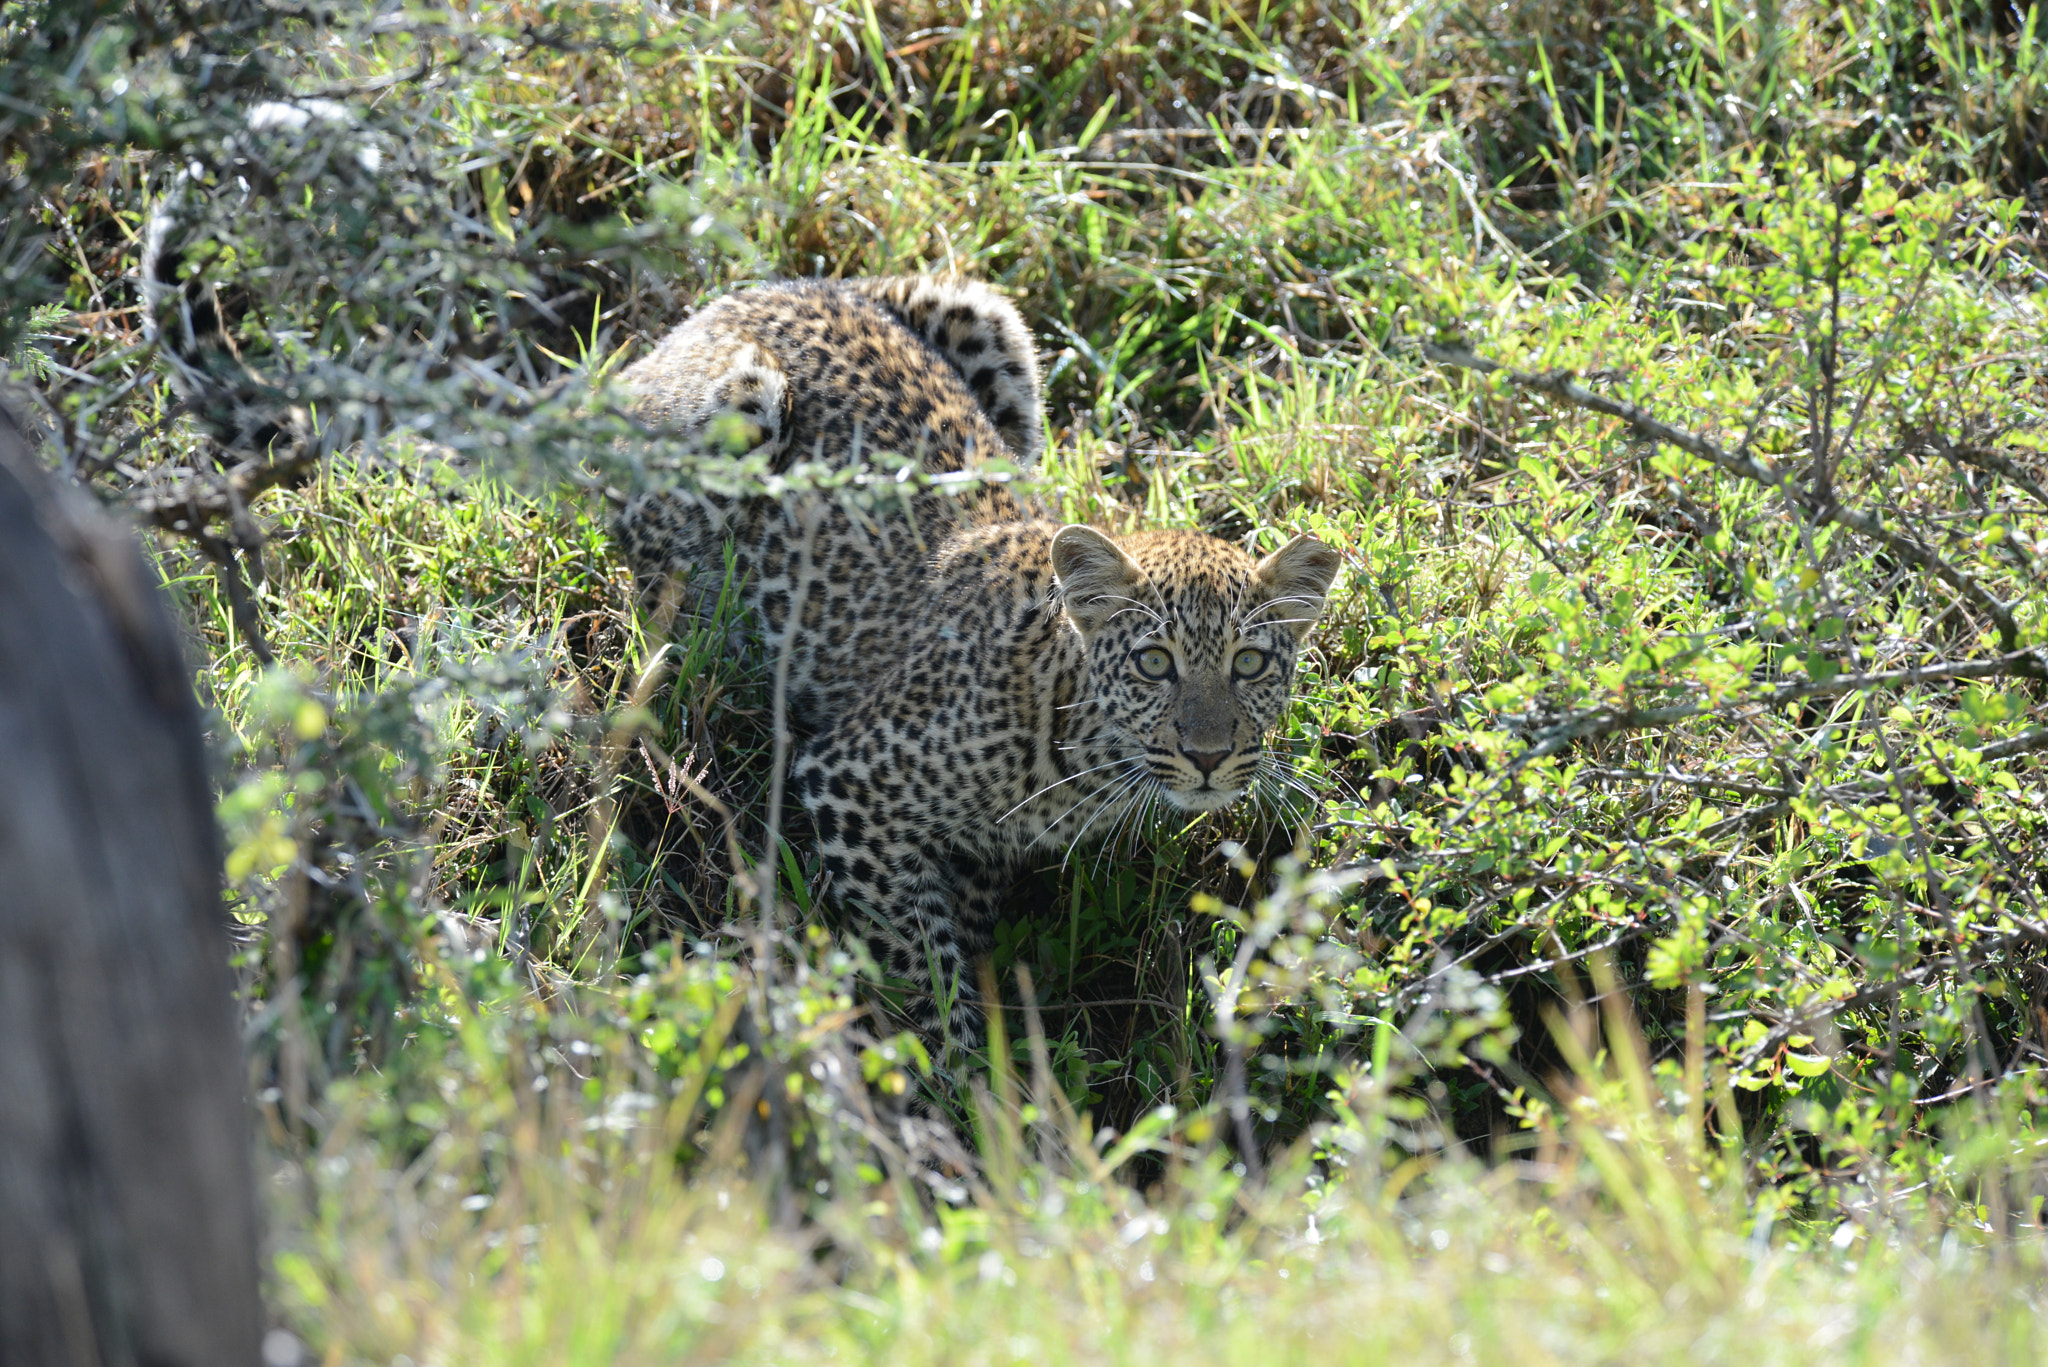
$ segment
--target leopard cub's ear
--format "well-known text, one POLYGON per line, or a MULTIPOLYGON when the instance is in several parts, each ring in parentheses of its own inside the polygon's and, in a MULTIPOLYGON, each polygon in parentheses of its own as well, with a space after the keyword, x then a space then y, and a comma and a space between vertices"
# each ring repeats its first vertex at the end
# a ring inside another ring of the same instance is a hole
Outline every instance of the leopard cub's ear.
POLYGON ((738 348, 727 359, 727 368, 711 382, 697 407, 687 418, 684 426, 695 444, 706 453, 735 457, 752 454, 766 458, 771 468, 781 470, 788 432, 791 395, 786 375, 774 357, 753 343, 738 348))
POLYGON ((1138 601, 1148 582, 1141 568, 1109 536, 1087 525, 1075 524, 1062 527, 1052 540, 1050 551, 1053 569, 1061 589, 1066 614, 1085 638, 1100 630, 1116 613, 1138 601))
POLYGON ((1285 546, 1258 562, 1254 572, 1258 606, 1248 616, 1248 622, 1283 623, 1299 642, 1322 613, 1326 596, 1342 560, 1334 549, 1306 534, 1297 536, 1285 546))

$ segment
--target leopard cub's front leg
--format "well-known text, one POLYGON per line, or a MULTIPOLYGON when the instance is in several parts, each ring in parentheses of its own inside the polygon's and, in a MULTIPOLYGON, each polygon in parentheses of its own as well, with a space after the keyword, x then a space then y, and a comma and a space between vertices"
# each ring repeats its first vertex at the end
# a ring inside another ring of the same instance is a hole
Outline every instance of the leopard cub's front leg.
POLYGON ((930 814, 892 800, 873 785, 866 745, 839 743, 829 732, 812 743, 793 769, 793 783, 812 819, 828 880, 826 895, 832 903, 853 913, 870 942, 882 945, 888 971, 919 989, 911 1015, 916 1028, 935 1045, 973 1051, 982 1047, 985 1027, 979 982, 980 962, 992 945, 995 916, 1009 881, 1005 872, 936 835, 930 814))

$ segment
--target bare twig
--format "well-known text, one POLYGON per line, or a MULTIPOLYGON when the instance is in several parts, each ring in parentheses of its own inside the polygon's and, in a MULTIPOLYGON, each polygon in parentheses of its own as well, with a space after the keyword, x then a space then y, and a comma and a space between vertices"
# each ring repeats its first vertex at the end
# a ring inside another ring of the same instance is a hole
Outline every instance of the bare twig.
POLYGON ((1973 466, 1998 475, 2027 493, 2048 509, 2048 490, 2006 456, 1988 447, 1976 444, 1956 445, 1935 434, 1924 440, 1925 448, 1946 459, 1973 466))
POLYGON ((2039 665, 2039 651, 2024 650, 1978 660, 1915 666, 1896 670, 1838 674, 1830 678, 1785 684, 1765 695, 1737 698, 1726 704, 1676 704, 1660 708, 1634 709, 1599 708, 1576 715, 1540 734, 1540 739, 1502 770, 1505 776, 1576 741, 1627 731, 1653 728, 1730 709, 1768 709, 1804 699, 1834 696, 1860 690, 1950 680, 2021 676, 2032 676, 2025 664, 2039 665))
POLYGON ((1549 394, 1577 407, 1619 418, 1640 434, 1691 453, 1735 475, 1770 488, 1783 488, 1789 500, 1817 522, 1841 525, 1881 544, 1897 558, 1930 572, 1976 604, 1998 627, 2001 649, 2015 662, 2003 672, 2037 678, 2048 678, 2048 669, 2037 651, 2020 651, 2018 626, 2007 604, 1917 540, 1889 529, 1867 513, 1842 505, 1831 489, 1800 489, 1786 479, 1786 471, 1762 464, 1753 457, 1730 452, 1703 437, 1668 425, 1637 405, 1599 395, 1577 383, 1570 370, 1535 373, 1515 371, 1465 350, 1424 343, 1421 351, 1434 362, 1501 376, 1517 387, 1549 394))
MULTIPOLYGON (((1836 453, 1833 430, 1837 399, 1837 368, 1840 322, 1842 240, 1848 185, 1833 188, 1834 212, 1827 277, 1829 290, 1828 329, 1820 356, 1821 390, 1818 400, 1810 402, 1811 469, 1808 496, 1811 503, 1822 505, 1834 502, 1833 470, 1836 453)), ((1851 183, 1860 182, 1862 169, 1859 165, 1851 183)))
POLYGON ((277 459, 262 458, 241 462, 222 475, 195 472, 170 487, 146 493, 124 505, 136 518, 176 533, 196 533, 217 520, 235 518, 256 496, 269 489, 293 484, 309 476, 321 461, 317 450, 301 447, 277 459))
POLYGON ((1716 778, 1711 776, 1686 774, 1673 770, 1653 771, 1637 769, 1593 768, 1578 771, 1585 777, 1616 781, 1645 781, 1712 790, 1725 790, 1751 796, 1783 798, 1797 795, 1797 789, 1760 785, 1742 781, 1716 778))
POLYGON ((229 600, 231 615, 237 631, 258 661, 266 667, 275 663, 275 657, 267 642, 254 601, 241 570, 239 556, 261 554, 256 551, 245 551, 219 537, 203 532, 196 532, 192 535, 203 551, 217 566, 221 582, 229 600))
POLYGON ((1491 374, 1501 374, 1518 387, 1548 393, 1576 406, 1622 419, 1643 436, 1672 445, 1707 460, 1736 475, 1776 488, 1783 474, 1745 455, 1736 455, 1703 438, 1665 424, 1644 409, 1630 403, 1601 396, 1576 383, 1572 371, 1558 371, 1535 374, 1516 371, 1465 350, 1422 343, 1421 352, 1435 363, 1491 374))
POLYGON ((1576 578, 1581 595, 1596 614, 1605 615, 1606 609, 1600 597, 1593 588, 1589 577, 1574 575, 1556 556, 1550 547, 1519 519, 1509 519, 1510 523, 1550 565, 1568 580, 1576 578))
POLYGON ((758 924, 756 952, 764 974, 767 960, 767 943, 773 916, 780 850, 782 811, 792 739, 788 707, 788 686, 796 636, 802 628, 806 594, 813 577, 812 565, 817 532, 825 510, 821 500, 801 500, 798 512, 803 524, 803 536, 774 673, 772 701, 772 753, 769 801, 763 854, 758 879, 758 924))
POLYGON ((1987 760, 1997 760, 2048 748, 2048 728, 2034 728, 2017 736, 1983 746, 1975 752, 1978 757, 1987 760))

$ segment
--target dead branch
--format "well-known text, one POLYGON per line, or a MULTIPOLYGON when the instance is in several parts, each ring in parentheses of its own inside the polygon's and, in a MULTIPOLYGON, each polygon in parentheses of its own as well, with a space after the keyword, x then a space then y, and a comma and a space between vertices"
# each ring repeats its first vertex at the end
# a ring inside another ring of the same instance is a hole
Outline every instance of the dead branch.
POLYGON ((1562 370, 1538 373, 1516 371, 1465 350, 1422 343, 1422 353, 1436 363, 1500 376, 1516 387, 1551 395, 1577 407, 1621 419, 1642 436, 1679 448, 1741 478, 1783 492, 1789 501, 1817 523, 1838 524, 1880 543, 1897 558, 1932 573, 1977 605, 1998 627, 2001 650, 2018 661, 2008 672, 2032 678, 2048 678, 2048 668, 2037 651, 2021 651, 2018 627, 2009 605, 1916 539, 1889 529, 1868 513, 1842 505, 1831 487, 1803 488, 1788 479, 1786 470, 1763 464, 1747 454, 1728 451, 1708 439, 1667 424, 1639 406, 1597 394, 1576 382, 1573 372, 1562 370))

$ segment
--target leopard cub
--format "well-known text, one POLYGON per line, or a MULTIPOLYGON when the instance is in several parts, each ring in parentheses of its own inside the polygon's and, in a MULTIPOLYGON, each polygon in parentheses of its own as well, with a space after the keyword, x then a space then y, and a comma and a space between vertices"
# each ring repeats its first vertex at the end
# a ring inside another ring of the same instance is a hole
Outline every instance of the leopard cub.
MULTIPOLYGON (((641 495, 620 516, 618 534, 648 593, 723 570, 729 546, 769 656, 780 661, 799 720, 812 732, 792 766, 792 784, 811 816, 832 902, 866 918, 897 972, 933 989, 917 1023, 932 1037, 974 1048, 983 1030, 973 964, 988 951, 1000 900, 1033 859, 1055 858, 1140 822, 1154 807, 1214 812, 1243 798, 1267 761, 1263 742, 1286 706, 1298 657, 1340 564, 1333 549, 1302 535, 1261 560, 1201 532, 1161 530, 1122 535, 1046 520, 999 484, 971 481, 963 498, 930 487, 894 498, 725 499, 709 493, 641 495)), ((915 459, 926 472, 993 470, 1035 458, 1042 428, 1031 338, 1010 304, 985 286, 951 279, 901 278, 763 287, 727 297, 697 314, 624 375, 645 415, 688 441, 756 455, 778 470, 801 458, 843 471, 867 471, 884 452, 915 459)))

